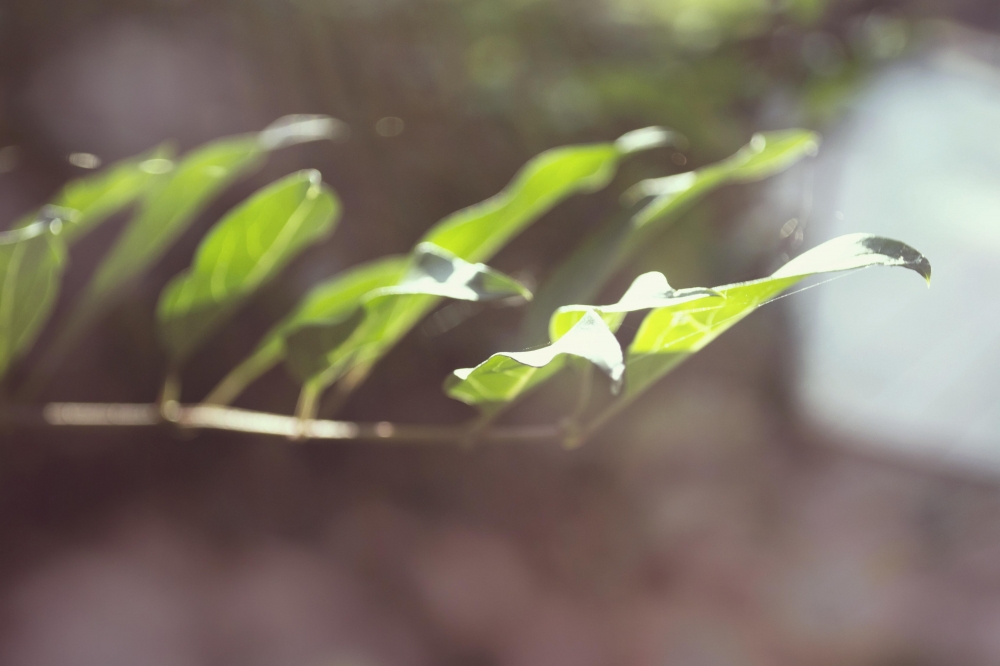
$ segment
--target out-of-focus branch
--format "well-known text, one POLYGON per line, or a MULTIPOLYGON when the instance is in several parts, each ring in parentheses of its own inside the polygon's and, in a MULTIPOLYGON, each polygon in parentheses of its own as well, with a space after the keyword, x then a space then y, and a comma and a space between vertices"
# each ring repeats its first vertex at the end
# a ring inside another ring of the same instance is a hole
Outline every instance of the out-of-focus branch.
MULTIPOLYGON (((153 404, 104 403, 50 403, 41 407, 12 405, 0 408, 0 426, 14 427, 139 428, 173 427, 192 430, 214 430, 283 437, 293 440, 379 440, 420 443, 460 443, 468 439, 467 425, 443 426, 396 424, 388 422, 364 423, 344 421, 301 419, 290 416, 212 405, 182 405, 167 402, 163 407, 153 404)), ((477 433, 476 439, 507 442, 553 440, 562 436, 561 428, 553 425, 494 427, 477 433)))

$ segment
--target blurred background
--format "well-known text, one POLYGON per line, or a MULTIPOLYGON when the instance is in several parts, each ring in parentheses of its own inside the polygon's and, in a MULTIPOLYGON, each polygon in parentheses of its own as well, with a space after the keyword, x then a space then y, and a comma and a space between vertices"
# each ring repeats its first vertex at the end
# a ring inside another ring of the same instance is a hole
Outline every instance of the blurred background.
MULTIPOLYGON (((903 271, 864 271, 771 304, 694 357, 584 448, 570 453, 551 446, 418 447, 288 442, 227 434, 0 431, 0 663, 14 666, 89 665, 394 666, 398 665, 955 666, 1000 664, 1000 301, 994 287, 1000 272, 1000 8, 989 0, 6 0, 0 5, 0 226, 11 224, 96 162, 68 157, 86 152, 107 163, 173 138, 184 150, 227 134, 255 131, 287 113, 327 113, 348 123, 348 139, 282 150, 260 174, 231 188, 81 345, 43 397, 48 400, 152 401, 163 377, 152 312, 162 284, 187 265, 200 236, 225 211, 261 185, 299 168, 316 167, 344 200, 345 216, 335 235, 286 270, 188 365, 184 400, 199 400, 316 281, 366 259, 407 250, 438 218, 497 193, 529 157, 553 145, 610 140, 639 126, 666 125, 688 137, 684 150, 664 148, 629 160, 609 189, 565 202, 506 248, 491 264, 533 285, 541 284, 584 234, 621 210, 620 194, 639 179, 684 171, 730 155, 759 130, 809 126, 826 137, 820 155, 767 182, 723 189, 684 215, 609 285, 600 302, 614 301, 638 272, 661 269, 676 287, 712 285, 763 276, 802 250, 841 233, 868 231, 903 239, 930 256, 936 275, 931 291, 903 271)), ((447 373, 519 344, 522 314, 512 309, 465 309, 430 318, 391 354, 340 414, 345 418, 455 424, 473 413, 439 391, 447 373)), ((55 323, 124 222, 106 224, 77 246, 55 323)), ((297 389, 279 367, 241 398, 240 406, 290 413, 297 389)), ((511 417, 536 422, 560 402, 559 385, 511 417)))

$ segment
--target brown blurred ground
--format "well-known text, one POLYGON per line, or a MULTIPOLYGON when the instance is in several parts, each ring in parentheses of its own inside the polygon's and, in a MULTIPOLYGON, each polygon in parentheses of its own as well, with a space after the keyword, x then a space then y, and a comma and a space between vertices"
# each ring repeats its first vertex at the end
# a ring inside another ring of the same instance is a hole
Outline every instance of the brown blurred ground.
MULTIPOLYGON (((1000 508, 992 483, 851 453, 803 424, 792 411, 787 378, 791 340, 781 307, 759 313, 682 368, 624 418, 581 451, 496 445, 468 450, 285 443, 224 435, 2 433, 0 448, 0 664, 116 664, 496 664, 843 665, 992 664, 1000 662, 1000 508)), ((608 192, 567 202, 505 250, 494 264, 529 281, 542 281, 580 236, 617 210, 617 194, 638 178, 675 172, 727 155, 759 128, 835 124, 843 101, 885 62, 864 51, 866 22, 872 15, 911 27, 925 17, 948 16, 989 30, 997 19, 990 3, 790 3, 787 13, 742 14, 686 41, 668 23, 615 21, 602 2, 371 2, 13 2, 3 8, 1 144, 18 146, 16 167, 0 176, 0 210, 7 221, 38 204, 75 172, 65 156, 83 150, 113 160, 174 137, 186 148, 227 133, 255 130, 285 112, 329 113, 352 126, 346 143, 296 148, 276 156, 264 173, 228 192, 85 344, 44 398, 71 400, 152 400, 161 379, 150 315, 159 287, 187 263, 200 231, 255 187, 293 169, 315 165, 344 198, 346 215, 334 239, 297 263, 190 365, 184 397, 197 400, 312 283, 358 261, 406 249, 439 217, 494 194, 531 155, 557 144, 610 138, 649 123, 676 127, 692 140, 684 154, 664 150, 629 164, 608 192), (406 124, 398 137, 379 136, 375 123, 391 115, 406 124)), ((451 369, 472 364, 518 339, 518 313, 491 309, 444 333, 427 326, 413 333, 345 409, 346 418, 454 422, 470 413, 439 394, 440 381, 451 369)), ((775 228, 752 243, 734 226, 761 197, 762 187, 727 190, 693 211, 634 265, 641 270, 664 269, 678 287, 759 276, 794 248, 777 237, 786 211, 755 211, 775 228)), ((295 388, 278 370, 244 397, 247 406, 288 412, 295 403, 295 388)), ((89 237, 75 257, 64 300, 69 301, 121 221, 89 237)))

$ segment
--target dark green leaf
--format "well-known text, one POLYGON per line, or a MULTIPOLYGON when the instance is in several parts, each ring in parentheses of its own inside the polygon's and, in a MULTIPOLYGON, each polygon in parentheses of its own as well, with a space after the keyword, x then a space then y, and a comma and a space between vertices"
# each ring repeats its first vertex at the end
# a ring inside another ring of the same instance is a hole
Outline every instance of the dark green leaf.
POLYGON ((600 315, 593 310, 586 310, 577 322, 560 338, 546 347, 524 352, 506 352, 495 354, 477 367, 457 370, 445 382, 445 391, 451 397, 471 405, 475 405, 487 410, 494 410, 517 399, 552 376, 562 368, 568 356, 580 357, 592 363, 610 377, 615 384, 620 382, 624 368, 622 350, 615 336, 600 315))
POLYGON ((57 235, 63 226, 61 220, 42 219, 20 229, 0 234, 0 378, 4 375, 12 362, 27 351, 37 337, 50 314, 58 293, 65 260, 65 245, 57 235))
POLYGON ((843 271, 877 265, 903 267, 916 271, 930 281, 931 269, 928 260, 912 248, 898 241, 865 234, 853 234, 837 238, 814 248, 791 261, 768 278, 715 288, 724 298, 697 299, 657 309, 647 315, 628 350, 627 373, 627 395, 634 397, 690 355, 698 351, 760 306, 803 279, 814 274, 843 271))
POLYGON ((248 295, 274 276, 301 251, 330 233, 339 214, 339 203, 330 189, 323 186, 319 172, 310 169, 285 178, 261 190, 232 211, 213 227, 198 248, 191 268, 174 279, 164 290, 159 303, 158 314, 162 337, 175 361, 184 358, 240 305, 248 295))

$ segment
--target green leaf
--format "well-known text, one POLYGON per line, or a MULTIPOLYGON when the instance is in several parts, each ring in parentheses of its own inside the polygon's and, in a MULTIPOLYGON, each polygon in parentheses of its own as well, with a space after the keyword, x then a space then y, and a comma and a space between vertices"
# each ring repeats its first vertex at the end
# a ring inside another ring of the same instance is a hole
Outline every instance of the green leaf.
POLYGON ((488 260, 513 237, 559 202, 577 192, 596 191, 606 186, 613 177, 621 159, 629 154, 669 144, 674 138, 673 132, 660 128, 650 127, 625 134, 613 143, 561 147, 541 153, 527 163, 504 190, 488 200, 455 213, 438 223, 424 237, 422 241, 432 243, 468 261, 475 262, 488 260))
POLYGON ((916 271, 929 282, 932 271, 928 260, 912 248, 898 241, 865 234, 852 234, 834 239, 802 254, 765 279, 715 288, 724 298, 695 299, 654 310, 645 318, 628 350, 626 381, 626 396, 637 395, 689 356, 698 351, 756 309, 806 277, 820 273, 838 272, 878 265, 903 267, 916 271))
POLYGON ((162 337, 175 361, 183 359, 227 318, 257 288, 275 276, 291 259, 308 246, 329 235, 339 215, 339 203, 330 189, 323 186, 319 171, 307 170, 287 177, 264 188, 233 210, 211 229, 198 248, 191 269, 171 280, 161 295, 158 311, 162 337))
POLYGON ((642 181, 626 193, 626 201, 652 197, 634 216, 624 215, 610 221, 596 233, 588 236, 544 284, 527 314, 523 328, 525 341, 541 337, 552 312, 562 304, 590 301, 605 283, 637 252, 647 245, 651 237, 673 222, 683 212, 709 192, 728 183, 748 182, 765 178, 789 167, 804 156, 816 153, 820 138, 813 132, 802 130, 788 130, 755 135, 749 144, 726 160, 697 170, 667 177, 642 181))
POLYGON ((284 359, 286 355, 285 337, 294 330, 343 321, 358 309, 364 295, 378 288, 394 285, 402 278, 407 266, 407 257, 393 256, 366 263, 343 272, 330 279, 315 286, 302 300, 297 308, 268 332, 251 355, 230 372, 207 397, 205 402, 215 404, 228 404, 240 394, 247 386, 284 359))
POLYGON ((741 183, 757 181, 784 170, 807 155, 815 155, 819 146, 819 136, 813 132, 802 130, 787 130, 776 132, 756 134, 747 145, 731 157, 718 163, 690 172, 639 182, 630 192, 633 197, 654 197, 633 219, 633 226, 641 228, 683 208, 705 193, 725 183, 741 183))
POLYGON ((34 342, 51 313, 57 297, 66 257, 65 246, 58 233, 64 225, 59 219, 52 220, 42 219, 22 228, 0 234, 0 378, 4 375, 12 362, 25 353, 34 342))
POLYGON ((292 373, 305 383, 326 384, 328 373, 337 374, 347 362, 369 361, 382 353, 387 340, 396 340, 415 323, 412 317, 421 315, 427 303, 443 298, 470 301, 485 301, 511 298, 530 299, 531 293, 517 281, 482 264, 472 264, 430 243, 421 243, 415 249, 406 274, 396 285, 384 287, 368 292, 361 300, 362 309, 329 320, 296 327, 287 337, 288 356, 287 363, 292 373))
POLYGON ((450 397, 489 411, 500 409, 551 377, 563 367, 568 356, 578 357, 590 362, 610 377, 615 384, 619 384, 625 368, 621 347, 610 328, 595 310, 587 310, 567 332, 550 345, 530 351, 497 353, 476 367, 457 370, 445 381, 445 391, 450 397))
POLYGON ((173 150, 168 146, 164 145, 141 156, 120 161, 88 177, 76 179, 67 184, 52 202, 56 206, 73 210, 77 212, 64 226, 62 235, 66 243, 73 243, 112 215, 133 203, 160 177, 174 168, 172 160, 173 150))
POLYGON ((549 328, 551 340, 558 340, 589 311, 596 311, 604 320, 612 331, 617 331, 626 315, 631 312, 660 308, 700 299, 721 297, 719 293, 711 289, 697 288, 676 290, 670 287, 665 276, 658 272, 649 272, 637 277, 629 288, 617 303, 605 306, 595 306, 573 305, 561 307, 552 315, 549 328))
POLYGON ((337 121, 313 116, 292 116, 281 119, 262 132, 221 139, 194 150, 178 162, 172 171, 147 193, 137 215, 123 233, 98 268, 66 328, 68 337, 73 335, 102 313, 117 295, 163 255, 211 200, 234 181, 261 167, 268 151, 294 143, 332 137, 338 129, 337 121))
MULTIPOLYGON (((436 246, 468 262, 487 261, 511 239, 565 198, 580 192, 595 191, 607 185, 613 177, 621 160, 630 154, 671 143, 676 136, 669 130, 653 127, 627 133, 612 143, 562 147, 541 153, 526 164, 505 189, 494 197, 449 216, 431 228, 421 241, 436 246)), ((391 320, 371 327, 367 322, 362 328, 370 332, 363 344, 358 340, 360 333, 347 340, 343 348, 327 354, 328 368, 317 381, 325 386, 337 380, 350 369, 360 370, 362 376, 418 322, 440 302, 439 294, 425 294, 398 300, 391 310, 391 320)))
POLYGON ((74 314, 74 319, 98 315, 113 297, 142 273, 148 266, 157 261, 186 229, 194 218, 215 195, 239 177, 259 167, 263 153, 255 137, 240 137, 216 141, 186 156, 166 179, 147 195, 137 216, 125 230, 97 270, 74 314))

